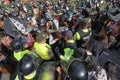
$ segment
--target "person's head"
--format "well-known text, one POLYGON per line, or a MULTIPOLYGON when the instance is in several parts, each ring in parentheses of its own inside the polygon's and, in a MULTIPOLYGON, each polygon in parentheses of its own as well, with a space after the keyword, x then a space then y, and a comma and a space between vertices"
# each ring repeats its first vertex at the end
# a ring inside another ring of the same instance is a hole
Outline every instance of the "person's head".
POLYGON ((27 41, 24 39, 20 37, 15 39, 11 42, 11 47, 14 51, 19 52, 23 50, 24 50, 30 46, 27 45, 27 41))
POLYGON ((68 30, 64 32, 63 33, 63 38, 66 40, 71 40, 73 38, 73 34, 72 31, 68 30))
POLYGON ((68 74, 70 77, 71 78, 73 79, 71 80, 87 80, 88 78, 88 74, 87 70, 84 65, 83 63, 78 60, 75 60, 71 62, 68 69, 68 74))
POLYGON ((38 34, 37 34, 36 38, 36 42, 41 43, 46 43, 46 40, 48 37, 46 33, 40 33, 38 34))
POLYGON ((13 37, 10 36, 5 34, 4 32, 0 32, 0 38, 2 38, 1 41, 4 46, 5 44, 5 46, 10 48, 10 45, 13 40, 13 37))
POLYGON ((86 29, 88 27, 86 22, 85 21, 81 21, 80 24, 80 25, 82 29, 86 29))
POLYGON ((18 69, 19 73, 27 79, 31 79, 35 77, 37 69, 39 65, 39 58, 38 58, 34 55, 32 55, 36 53, 31 54, 31 52, 29 55, 29 53, 25 55, 24 56, 20 61, 18 64, 18 69))

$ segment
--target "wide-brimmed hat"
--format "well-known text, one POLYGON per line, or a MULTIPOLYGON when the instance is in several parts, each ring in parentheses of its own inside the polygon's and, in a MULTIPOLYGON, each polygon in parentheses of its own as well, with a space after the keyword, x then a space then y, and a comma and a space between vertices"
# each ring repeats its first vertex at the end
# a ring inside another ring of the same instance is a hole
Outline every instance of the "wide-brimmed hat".
POLYGON ((57 9, 54 13, 54 16, 59 16, 63 14, 62 11, 58 10, 57 9))
POLYGON ((54 13, 54 16, 59 16, 63 14, 62 12, 58 13, 54 13))
POLYGON ((43 40, 47 39, 48 37, 46 33, 38 33, 36 37, 36 42, 41 42, 43 40))

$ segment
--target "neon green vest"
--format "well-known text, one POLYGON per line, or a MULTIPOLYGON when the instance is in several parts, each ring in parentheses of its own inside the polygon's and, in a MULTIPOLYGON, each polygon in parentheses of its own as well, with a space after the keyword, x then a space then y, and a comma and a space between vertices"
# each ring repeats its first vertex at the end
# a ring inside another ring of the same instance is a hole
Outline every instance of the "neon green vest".
POLYGON ((37 42, 35 42, 34 45, 35 52, 44 60, 50 60, 51 58, 48 53, 49 49, 47 48, 52 48, 47 44, 40 44, 37 42))
POLYGON ((30 52, 29 50, 23 50, 25 51, 17 52, 14 51, 14 58, 18 60, 19 62, 21 60, 24 55, 30 52))
POLYGON ((65 48, 64 51, 64 56, 62 55, 61 54, 60 59, 65 61, 69 61, 73 54, 74 54, 74 50, 69 48, 65 48))

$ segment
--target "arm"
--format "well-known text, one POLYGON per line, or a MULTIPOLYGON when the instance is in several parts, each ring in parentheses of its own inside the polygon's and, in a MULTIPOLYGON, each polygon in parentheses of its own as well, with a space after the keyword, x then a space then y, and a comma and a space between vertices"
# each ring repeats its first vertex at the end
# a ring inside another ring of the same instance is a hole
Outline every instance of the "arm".
POLYGON ((78 32, 76 32, 74 36, 75 41, 76 40, 80 40, 81 38, 78 32))
POLYGON ((59 40, 58 38, 53 39, 53 36, 51 34, 49 37, 49 44, 51 45, 55 43, 55 42, 59 40))
POLYGON ((69 48, 65 48, 64 51, 64 56, 62 55, 60 55, 60 59, 67 61, 71 58, 74 53, 74 50, 69 48))

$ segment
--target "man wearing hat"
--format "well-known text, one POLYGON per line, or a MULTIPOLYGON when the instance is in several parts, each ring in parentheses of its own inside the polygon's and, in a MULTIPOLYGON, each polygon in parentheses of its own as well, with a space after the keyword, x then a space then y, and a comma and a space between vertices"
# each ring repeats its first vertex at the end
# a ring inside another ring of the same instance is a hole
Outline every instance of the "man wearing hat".
POLYGON ((22 58, 17 65, 15 72, 11 75, 10 80, 38 80, 40 73, 40 68, 41 64, 40 66, 41 60, 37 54, 33 51, 31 51, 29 52, 22 57, 22 58))
POLYGON ((68 30, 64 32, 63 35, 64 41, 65 39, 65 44, 62 51, 63 53, 63 55, 60 54, 59 56, 61 60, 68 61, 69 61, 74 53, 75 46, 76 48, 75 41, 73 39, 73 35, 71 31, 69 30, 68 30))
POLYGON ((34 44, 34 48, 37 54, 39 54, 40 57, 44 60, 51 60, 53 57, 53 53, 51 47, 51 46, 46 43, 47 35, 44 33, 39 33, 36 37, 36 42, 34 44))

